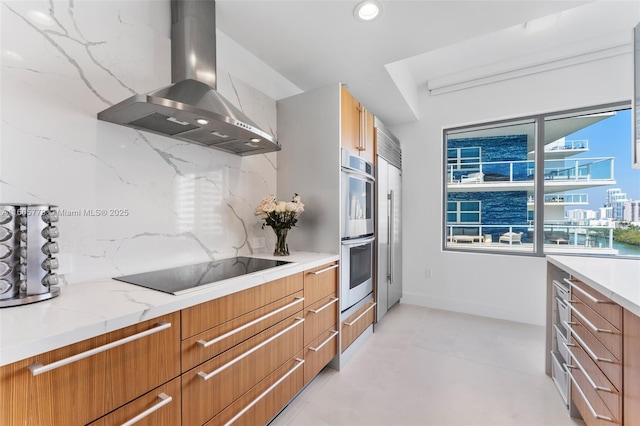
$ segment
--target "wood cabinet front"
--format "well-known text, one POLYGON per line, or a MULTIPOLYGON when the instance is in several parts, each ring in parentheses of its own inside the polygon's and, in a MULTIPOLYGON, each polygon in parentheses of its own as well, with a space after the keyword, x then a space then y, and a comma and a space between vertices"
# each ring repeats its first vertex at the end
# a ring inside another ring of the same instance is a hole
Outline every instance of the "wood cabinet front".
POLYGON ((343 353, 356 339, 361 334, 373 323, 375 310, 374 311, 375 302, 371 301, 359 309, 346 320, 342 323, 341 330, 341 349, 343 353))
POLYGON ((89 426, 106 426, 130 424, 135 424, 137 426, 177 426, 181 424, 181 394, 180 379, 176 378, 170 382, 157 388, 138 398, 121 408, 91 423, 89 426))
POLYGON ((360 136, 361 124, 360 107, 359 103, 343 85, 341 88, 340 100, 341 134, 341 147, 349 151, 355 155, 359 155, 359 149, 361 145, 360 136))
POLYGON ((83 425, 91 422, 179 375, 180 371, 180 312, 147 321, 4 366, 0 370, 0 425, 83 425))
POLYGON ((623 400, 621 396, 624 392, 623 371, 623 324, 621 307, 581 281, 574 278, 564 280, 570 285, 571 299, 569 305, 570 319, 568 323, 570 332, 570 359, 568 375, 571 381, 571 400, 587 425, 626 424, 623 420, 623 400))
POLYGON ((375 149, 374 144, 375 138, 374 117, 358 100, 354 98, 344 86, 341 86, 341 147, 347 150, 353 154, 359 156, 372 163, 374 162, 374 153, 375 149))
POLYGON ((182 338, 186 339, 211 328, 215 327, 244 315, 254 310, 262 308, 266 305, 281 299, 293 293, 303 290, 303 273, 301 272, 280 279, 204 303, 182 310, 182 338))
POLYGON ((251 311, 239 317, 187 339, 182 342, 182 372, 186 371, 210 359, 287 318, 301 311, 304 301, 303 292, 299 291, 260 308, 251 311))
POLYGON ((305 308, 315 303, 322 298, 331 295, 336 295, 339 278, 339 265, 336 261, 335 263, 326 264, 309 270, 304 272, 304 286, 305 308))
POLYGON ((298 353, 279 368, 226 408, 214 418, 205 424, 205 426, 213 426, 226 425, 231 423, 235 426, 248 426, 265 425, 279 413, 282 409, 303 387, 303 367, 306 362, 300 358, 302 354, 298 353))
POLYGON ((303 318, 291 317, 187 372, 182 375, 183 425, 201 425, 211 419, 282 365, 300 351, 303 346, 303 318))
POLYGON ((305 337, 305 347, 328 329, 336 330, 339 303, 338 299, 334 293, 322 299, 305 309, 304 314, 305 322, 304 327, 305 337))
POLYGON ((338 353, 339 332, 337 327, 339 315, 338 283, 339 279, 339 262, 333 262, 305 271, 304 282, 305 307, 304 312, 305 323, 304 332, 304 381, 305 385, 311 381, 338 353))

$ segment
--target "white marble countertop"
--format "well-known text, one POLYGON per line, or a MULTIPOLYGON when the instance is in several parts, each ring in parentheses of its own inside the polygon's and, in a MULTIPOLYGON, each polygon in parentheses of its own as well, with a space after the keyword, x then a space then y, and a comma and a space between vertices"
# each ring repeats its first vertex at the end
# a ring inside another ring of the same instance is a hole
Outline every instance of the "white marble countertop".
POLYGON ((558 256, 547 256, 548 261, 574 276, 636 315, 640 317, 640 260, 634 259, 618 259, 598 257, 558 256))
POLYGON ((212 284, 184 294, 173 295, 110 279, 63 286, 59 297, 28 305, 0 309, 0 366, 71 344, 147 320, 151 319, 296 273, 338 260, 339 256, 335 254, 299 252, 285 258, 257 254, 255 257, 292 261, 293 263, 212 284))

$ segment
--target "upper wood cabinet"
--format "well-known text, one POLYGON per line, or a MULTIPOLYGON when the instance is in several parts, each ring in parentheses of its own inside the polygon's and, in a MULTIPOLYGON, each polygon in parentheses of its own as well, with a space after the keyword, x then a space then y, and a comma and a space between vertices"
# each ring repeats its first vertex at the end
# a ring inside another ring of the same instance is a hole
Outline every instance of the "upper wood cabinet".
POLYGON ((341 147, 373 163, 374 159, 374 117, 359 101, 352 96, 343 85, 341 88, 341 147))

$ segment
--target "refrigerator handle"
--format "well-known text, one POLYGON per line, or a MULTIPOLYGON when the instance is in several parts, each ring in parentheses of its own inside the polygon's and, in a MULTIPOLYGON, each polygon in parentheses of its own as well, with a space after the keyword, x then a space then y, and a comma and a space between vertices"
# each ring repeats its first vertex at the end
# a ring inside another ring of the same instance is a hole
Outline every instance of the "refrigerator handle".
POLYGON ((393 269, 393 232, 394 210, 394 191, 390 190, 387 195, 388 201, 388 207, 389 211, 388 216, 388 229, 387 233, 388 237, 387 262, 388 262, 387 275, 387 283, 391 283, 393 274, 392 267, 393 269))

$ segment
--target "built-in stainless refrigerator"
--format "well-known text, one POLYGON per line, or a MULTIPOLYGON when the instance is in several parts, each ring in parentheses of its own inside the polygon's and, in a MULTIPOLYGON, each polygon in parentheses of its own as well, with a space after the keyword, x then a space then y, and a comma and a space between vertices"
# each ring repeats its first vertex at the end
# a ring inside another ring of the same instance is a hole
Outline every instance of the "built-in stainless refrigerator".
POLYGON ((376 133, 377 157, 376 170, 377 216, 376 220, 377 242, 377 272, 376 276, 377 312, 377 321, 381 319, 393 305, 400 301, 402 293, 402 174, 401 153, 400 142, 376 118, 376 133))

